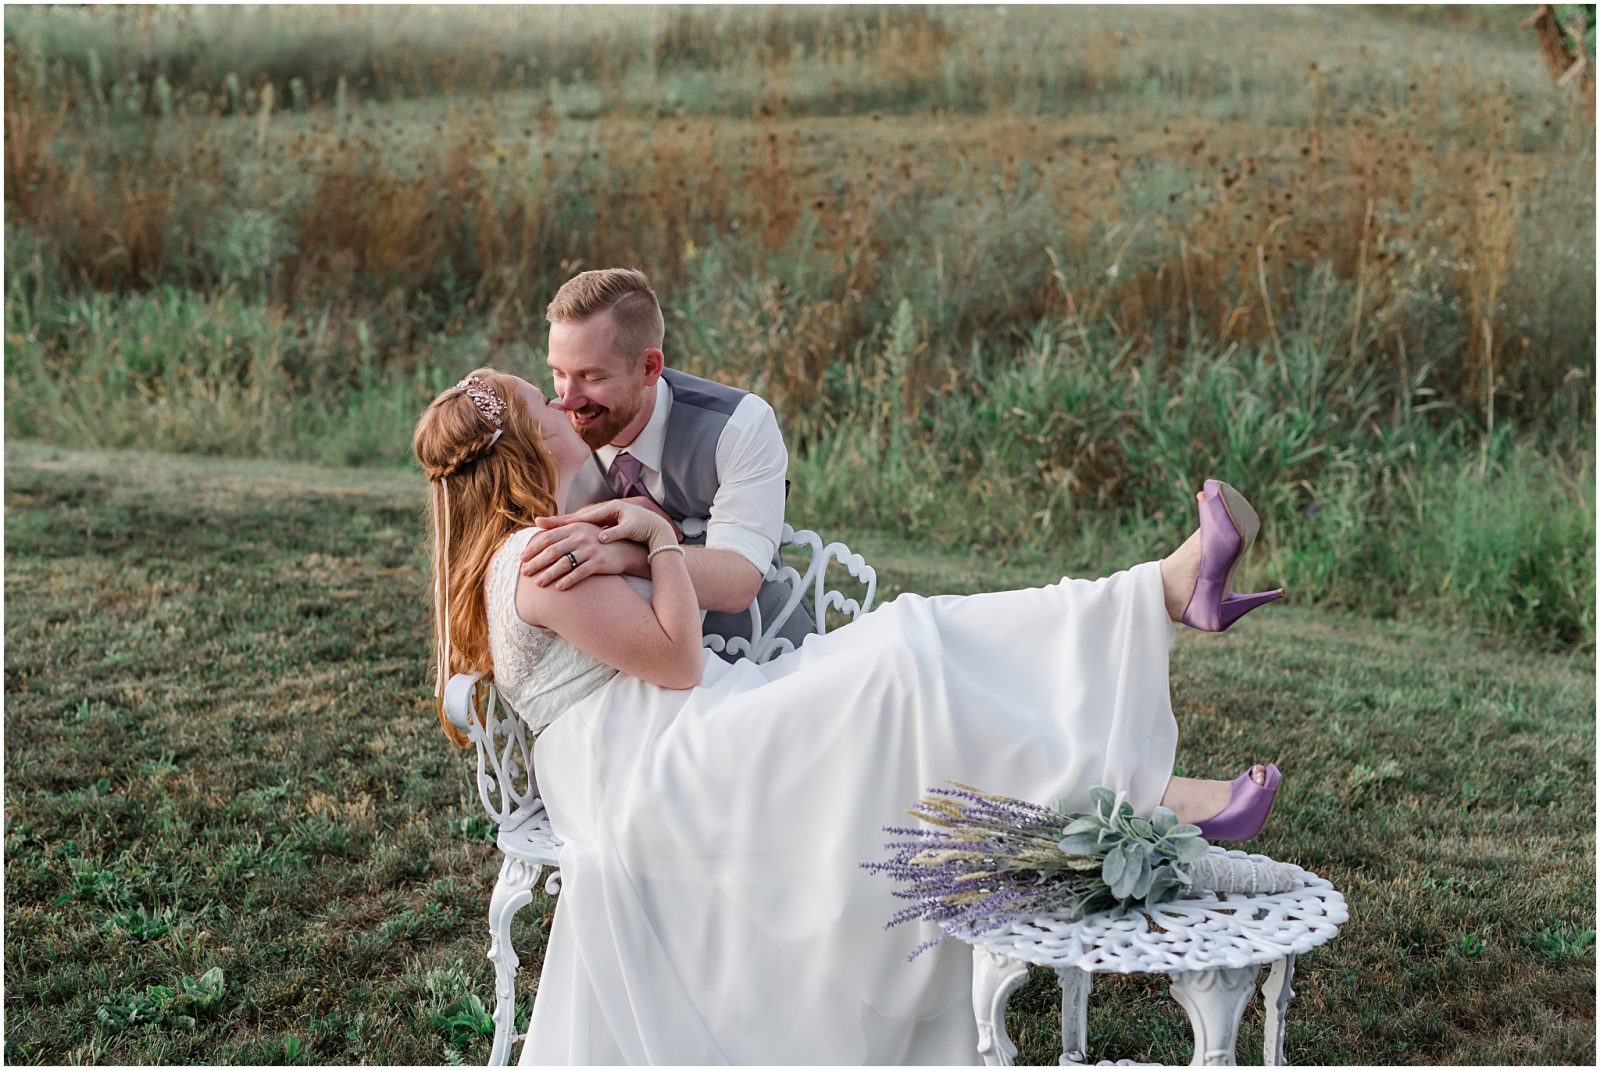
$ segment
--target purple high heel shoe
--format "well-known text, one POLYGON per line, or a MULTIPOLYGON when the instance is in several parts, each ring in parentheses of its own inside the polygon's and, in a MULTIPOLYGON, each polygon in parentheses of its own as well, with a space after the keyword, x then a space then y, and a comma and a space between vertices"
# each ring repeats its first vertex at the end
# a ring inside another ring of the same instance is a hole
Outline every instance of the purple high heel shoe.
POLYGON ((1208 478, 1204 484, 1204 496, 1199 505, 1201 555, 1196 582, 1180 621, 1186 625, 1201 631, 1222 632, 1250 610, 1284 597, 1283 589, 1240 595, 1232 594, 1232 582, 1235 571, 1252 544, 1259 529, 1259 518, 1246 500, 1228 484, 1208 478))
POLYGON ((1203 838, 1213 842, 1220 840, 1235 842, 1249 840, 1259 833, 1270 814, 1282 777, 1275 763, 1265 766, 1265 784, 1257 784, 1250 775, 1254 766, 1233 781, 1230 802, 1220 813, 1207 820, 1196 823, 1203 838))

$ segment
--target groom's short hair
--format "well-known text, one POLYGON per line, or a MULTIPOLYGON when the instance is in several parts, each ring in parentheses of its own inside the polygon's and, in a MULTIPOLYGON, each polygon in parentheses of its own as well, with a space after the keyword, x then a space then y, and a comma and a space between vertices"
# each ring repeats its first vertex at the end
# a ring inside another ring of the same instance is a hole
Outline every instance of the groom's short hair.
POLYGON ((664 321, 657 297, 644 273, 635 269, 614 268, 585 271, 568 280, 558 291, 546 309, 546 320, 551 323, 579 324, 609 310, 615 324, 615 344, 620 356, 636 361, 648 348, 661 349, 664 337, 664 321))

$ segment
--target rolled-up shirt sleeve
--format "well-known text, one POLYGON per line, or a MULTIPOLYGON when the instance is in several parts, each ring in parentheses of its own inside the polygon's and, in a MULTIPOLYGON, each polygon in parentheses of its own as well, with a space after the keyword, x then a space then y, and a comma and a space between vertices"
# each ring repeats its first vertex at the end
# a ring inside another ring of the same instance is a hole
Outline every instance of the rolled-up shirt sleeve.
POLYGON ((772 560, 780 540, 784 516, 787 455, 773 409, 760 397, 748 393, 735 410, 718 441, 716 456, 719 484, 706 525, 706 547, 739 553, 764 575, 772 560))

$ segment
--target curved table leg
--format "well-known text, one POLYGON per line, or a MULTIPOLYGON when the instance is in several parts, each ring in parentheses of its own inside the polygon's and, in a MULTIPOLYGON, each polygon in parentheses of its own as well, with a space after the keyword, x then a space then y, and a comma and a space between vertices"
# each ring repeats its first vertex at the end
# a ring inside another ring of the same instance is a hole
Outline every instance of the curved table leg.
POLYGON ((1004 1015, 1006 1005, 1011 995, 1027 976, 1028 968, 1026 963, 974 946, 973 979, 973 1005, 979 1037, 978 1052, 987 1066, 1012 1066, 1017 1050, 1005 1030, 1004 1015))
POLYGON ((1055 970, 1060 984, 1062 995, 1061 1013, 1063 1052, 1059 1065, 1084 1065, 1088 1064, 1087 1049, 1087 1005, 1093 982, 1092 974, 1076 967, 1062 967, 1055 970))
POLYGON ((1175 974, 1171 979, 1171 994, 1186 1009, 1195 1034, 1194 1054, 1190 1065, 1199 1066, 1236 1065, 1236 1047, 1238 1026, 1254 988, 1259 967, 1249 966, 1238 968, 1221 968, 1175 974))
POLYGON ((515 984, 520 962, 511 942, 511 921, 518 910, 530 901, 542 868, 537 864, 506 858, 491 897, 489 913, 490 946, 487 955, 495 967, 495 1008, 492 1016, 495 1028, 489 1066, 507 1066, 515 1038, 515 984))
POLYGON ((1262 987, 1265 1011, 1263 1066, 1287 1066, 1284 1055, 1285 1020, 1288 1007, 1295 994, 1291 986, 1294 972, 1295 956, 1289 953, 1285 958, 1273 963, 1266 981, 1262 987))

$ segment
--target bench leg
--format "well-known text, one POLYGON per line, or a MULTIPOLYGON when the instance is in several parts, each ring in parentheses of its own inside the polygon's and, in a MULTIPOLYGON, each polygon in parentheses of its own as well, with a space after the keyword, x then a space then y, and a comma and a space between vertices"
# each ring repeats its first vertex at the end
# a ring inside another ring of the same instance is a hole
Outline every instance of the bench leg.
POLYGON ((1175 974, 1171 980, 1171 994, 1185 1009, 1191 1021, 1195 1036, 1193 1066, 1237 1065, 1236 1047, 1238 1027, 1248 1001, 1253 992, 1259 967, 1248 966, 1239 968, 1220 968, 1175 974))
POLYGON ((979 1037, 978 1052, 987 1066, 1011 1066, 1018 1050, 1006 1032, 1004 1019, 1005 1007, 1011 995, 1027 976, 1027 963, 978 947, 973 947, 973 1005, 979 1037))
POLYGON ((1075 967, 1056 968, 1062 994, 1061 1013, 1063 1052, 1059 1065, 1084 1065, 1088 1064, 1087 1049, 1087 1007, 1093 981, 1092 973, 1075 967))
POLYGON ((515 1031, 516 981, 520 961, 511 943, 511 922, 516 912, 529 902, 542 870, 541 866, 508 857, 504 862, 491 897, 489 916, 490 945, 487 955, 495 967, 495 1007, 492 1016, 495 1028, 489 1066, 503 1066, 509 1063, 512 1045, 517 1038, 515 1031))
POLYGON ((1264 1044, 1264 1066, 1287 1066, 1284 1055, 1285 1020, 1288 1007, 1295 994, 1291 986, 1294 972, 1295 956, 1289 953, 1285 958, 1273 963, 1262 991, 1265 1007, 1264 1044))

